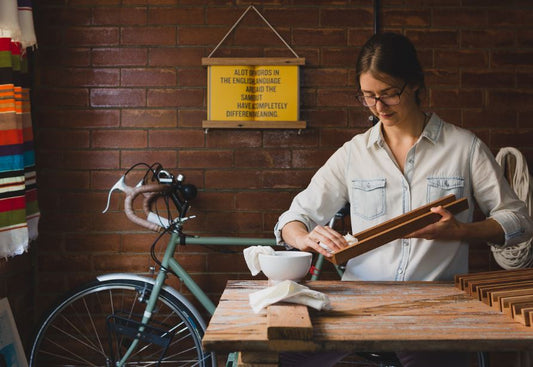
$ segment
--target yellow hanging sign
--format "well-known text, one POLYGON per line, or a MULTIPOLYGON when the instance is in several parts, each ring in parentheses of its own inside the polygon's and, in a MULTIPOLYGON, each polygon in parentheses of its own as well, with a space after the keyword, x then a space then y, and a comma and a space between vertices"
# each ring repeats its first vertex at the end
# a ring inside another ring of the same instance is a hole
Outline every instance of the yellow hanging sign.
POLYGON ((297 121, 299 117, 299 67, 295 65, 209 65, 208 70, 208 120, 225 121, 297 121))

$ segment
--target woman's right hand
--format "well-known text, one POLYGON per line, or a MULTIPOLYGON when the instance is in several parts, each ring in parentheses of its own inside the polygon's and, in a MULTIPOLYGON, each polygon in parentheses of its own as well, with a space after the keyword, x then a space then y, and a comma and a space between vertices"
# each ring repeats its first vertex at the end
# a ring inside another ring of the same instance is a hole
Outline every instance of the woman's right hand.
POLYGON ((316 226, 311 232, 307 232, 306 227, 300 222, 290 222, 285 225, 282 230, 282 236, 285 242, 298 249, 304 251, 313 251, 321 254, 327 257, 332 257, 331 253, 342 249, 348 246, 348 243, 344 237, 344 236, 328 226, 316 226), (327 249, 321 246, 321 244, 328 248, 327 249))

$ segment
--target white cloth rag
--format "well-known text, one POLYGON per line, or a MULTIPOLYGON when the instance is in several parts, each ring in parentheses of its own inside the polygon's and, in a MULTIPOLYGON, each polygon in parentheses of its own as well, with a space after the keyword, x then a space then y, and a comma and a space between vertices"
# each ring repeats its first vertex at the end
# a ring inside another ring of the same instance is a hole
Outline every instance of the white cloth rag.
POLYGON ((257 275, 261 270, 259 259, 259 254, 275 255, 275 251, 272 247, 268 246, 251 246, 243 250, 243 254, 247 265, 253 276, 257 275))
POLYGON ((267 288, 254 292, 249 295, 249 301, 252 308, 255 313, 259 313, 261 310, 270 305, 281 301, 286 302, 306 305, 318 310, 327 310, 331 309, 331 305, 327 295, 318 291, 312 290, 307 287, 290 280, 285 280, 267 288))

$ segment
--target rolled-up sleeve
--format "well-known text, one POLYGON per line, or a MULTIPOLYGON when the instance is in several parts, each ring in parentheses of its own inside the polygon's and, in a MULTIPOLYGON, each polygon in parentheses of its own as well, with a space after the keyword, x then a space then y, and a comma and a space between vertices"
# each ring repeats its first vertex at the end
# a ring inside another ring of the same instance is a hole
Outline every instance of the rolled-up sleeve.
POLYGON ((491 245, 499 247, 506 247, 515 245, 528 240, 533 237, 533 221, 529 214, 525 203, 519 199, 505 179, 501 168, 496 161, 486 145, 482 143, 478 138, 473 144, 472 155, 472 176, 475 198, 483 213, 500 224, 505 234, 505 242, 501 244, 490 243, 491 245))

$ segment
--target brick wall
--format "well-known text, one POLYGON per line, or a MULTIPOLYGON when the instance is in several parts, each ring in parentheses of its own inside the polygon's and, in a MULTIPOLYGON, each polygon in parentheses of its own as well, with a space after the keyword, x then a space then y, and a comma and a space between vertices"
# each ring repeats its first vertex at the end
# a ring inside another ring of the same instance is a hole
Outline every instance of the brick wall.
MULTIPOLYGON (((373 7, 370 1, 349 1, 273 0, 254 3, 306 63, 302 69, 301 114, 309 127, 304 130, 203 130, 200 123, 206 116, 206 71, 200 60, 209 54, 246 8, 248 1, 108 0, 34 1, 39 47, 36 60, 36 81, 33 100, 42 219, 38 247, 38 308, 46 307, 57 293, 103 273, 119 271, 145 272, 151 263, 148 249, 155 236, 131 224, 122 213, 121 195, 114 196, 109 214, 102 214, 108 190, 129 166, 137 162, 161 162, 169 171, 182 173, 201 190, 192 208, 198 218, 190 222, 189 231, 209 235, 270 236, 278 215, 288 207, 293 196, 306 185, 312 174, 340 144, 369 127, 368 115, 354 99, 354 64, 359 47, 373 33, 373 7)), ((496 152, 502 145, 519 147, 533 163, 533 127, 529 115, 533 108, 533 11, 528 1, 414 1, 382 0, 379 17, 384 30, 401 31, 412 39, 426 68, 428 89, 424 105, 447 120, 475 131, 496 152)), ((179 258, 216 300, 227 279, 249 277, 238 247, 235 254, 192 246, 180 249, 179 258)), ((292 55, 252 11, 214 56, 289 57, 292 55)), ((475 244, 472 250, 472 270, 496 268, 485 244, 475 244)))

